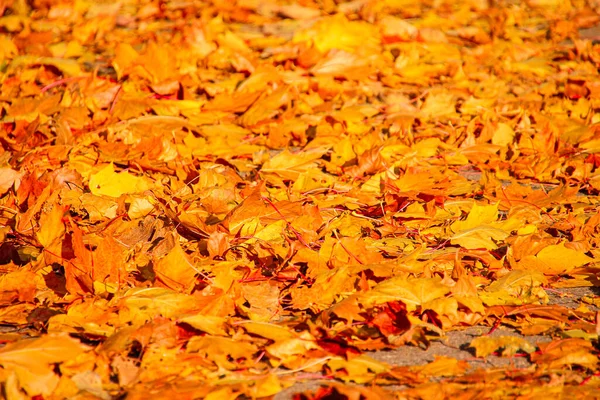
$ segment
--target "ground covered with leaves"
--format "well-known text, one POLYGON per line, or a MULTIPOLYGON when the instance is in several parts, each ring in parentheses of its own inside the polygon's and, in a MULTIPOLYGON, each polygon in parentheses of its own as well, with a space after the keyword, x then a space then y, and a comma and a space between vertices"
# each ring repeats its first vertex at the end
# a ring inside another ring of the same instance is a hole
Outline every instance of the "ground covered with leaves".
POLYGON ((600 23, 597 3, 580 0, 355 0, 122 1, 12 0, 0 2, 0 343, 1 394, 8 399, 268 398, 303 390, 297 382, 318 381, 324 385, 295 395, 297 399, 480 398, 556 396, 590 398, 599 390, 600 182, 600 45, 579 33, 600 23), (473 360, 435 353, 436 346, 467 332, 470 341, 457 343, 473 360), (402 364, 394 356, 426 349, 434 349, 433 357, 402 364), (585 287, 568 305, 559 298, 585 287), (511 359, 496 366, 472 361, 511 359))

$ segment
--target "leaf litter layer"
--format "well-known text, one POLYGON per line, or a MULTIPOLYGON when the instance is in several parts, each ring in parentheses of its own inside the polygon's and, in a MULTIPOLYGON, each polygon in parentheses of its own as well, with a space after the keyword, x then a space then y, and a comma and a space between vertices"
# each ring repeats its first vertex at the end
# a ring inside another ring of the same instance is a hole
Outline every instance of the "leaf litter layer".
POLYGON ((598 388, 599 281, 600 101, 600 46, 577 33, 600 22, 596 2, 547 0, 511 1, 307 1, 168 2, 127 0, 120 2, 10 0, 0 4, 1 143, 0 192, 0 324, 0 380, 4 397, 11 399, 114 398, 269 398, 300 381, 328 380, 326 387, 297 398, 379 398, 594 396, 598 388), (474 358, 524 356, 527 368, 470 368, 466 361, 443 355, 424 365, 393 366, 368 355, 377 352, 439 343, 450 332, 485 327, 469 344, 474 358), (575 309, 548 302, 557 289, 591 287, 575 309), (501 328, 518 332, 520 336, 491 334, 501 328), (538 344, 527 337, 547 337, 538 344))

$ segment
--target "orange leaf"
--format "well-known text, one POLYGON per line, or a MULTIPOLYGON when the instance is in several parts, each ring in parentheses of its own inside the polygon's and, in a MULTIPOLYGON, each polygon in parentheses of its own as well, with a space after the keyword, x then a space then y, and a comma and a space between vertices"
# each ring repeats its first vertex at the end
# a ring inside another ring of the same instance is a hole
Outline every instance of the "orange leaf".
POLYGON ((18 378, 19 382, 30 396, 42 395, 47 396, 56 388, 59 379, 53 369, 53 365, 74 359, 85 351, 87 348, 65 334, 63 335, 51 335, 39 338, 22 340, 8 345, 0 349, 0 364, 9 371, 14 371, 18 378))
POLYGON ((93 254, 94 267, 91 272, 94 281, 94 286, 102 291, 114 292, 116 288, 112 287, 109 290, 107 284, 115 284, 119 285, 125 280, 127 273, 125 263, 125 259, 124 248, 113 238, 109 236, 103 237, 93 254), (99 289, 104 288, 105 290, 99 289))
POLYGON ((157 261, 154 268, 158 280, 163 283, 166 287, 186 292, 191 290, 196 280, 197 271, 194 265, 191 263, 186 254, 177 242, 166 256, 157 261))

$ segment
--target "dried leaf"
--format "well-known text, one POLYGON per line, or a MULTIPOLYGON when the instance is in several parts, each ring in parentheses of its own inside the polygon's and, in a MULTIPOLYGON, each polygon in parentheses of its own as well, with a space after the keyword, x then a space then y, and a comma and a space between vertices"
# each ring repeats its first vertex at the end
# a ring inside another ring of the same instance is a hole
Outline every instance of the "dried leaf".
POLYGON ((134 176, 125 171, 119 173, 115 172, 113 164, 111 163, 97 173, 92 175, 89 182, 90 191, 95 195, 99 196, 103 195, 111 197, 119 197, 124 194, 133 193, 138 193, 143 192, 151 188, 151 185, 148 179, 134 176))
POLYGON ((8 345, 0 350, 0 364, 7 370, 15 372, 19 383, 25 390, 29 396, 48 395, 55 389, 59 379, 53 369, 53 364, 58 364, 75 358, 87 350, 85 346, 65 335, 52 335, 39 338, 22 340, 8 345))
POLYGON ((512 357, 520 351, 530 354, 536 350, 536 347, 532 345, 525 339, 513 336, 500 336, 498 337, 482 336, 471 340, 470 347, 474 348, 476 357, 486 357, 495 353, 499 352, 502 357, 512 357))
POLYGON ((522 269, 536 270, 548 275, 552 275, 568 273, 574 269, 580 267, 593 261, 593 259, 581 252, 566 247, 564 242, 557 245, 552 245, 545 247, 534 256, 527 256, 519 261, 517 268, 522 269))
POLYGON ((190 291, 196 279, 197 270, 178 243, 169 252, 166 256, 157 261, 154 270, 157 275, 157 277, 166 287, 183 291, 190 291))
POLYGON ((217 399, 272 398, 297 382, 334 379, 355 384, 329 384, 301 398, 458 398, 537 397, 594 398, 598 391, 597 337, 599 326, 594 288, 599 286, 600 126, 597 36, 600 19, 595 2, 543 0, 516 1, 301 1, 165 2, 129 0, 125 2, 0 0, 0 324, 0 385, 6 398, 108 398, 126 393, 129 400, 172 397, 217 399), (520 358, 517 366, 483 362, 476 370, 457 353, 471 344, 481 361, 497 355, 520 358), (455 347, 457 358, 436 355, 440 340, 455 347), (540 335, 536 352, 523 335, 540 335), (471 333, 491 332, 472 341, 471 333), (510 332, 496 338, 497 328, 510 332))

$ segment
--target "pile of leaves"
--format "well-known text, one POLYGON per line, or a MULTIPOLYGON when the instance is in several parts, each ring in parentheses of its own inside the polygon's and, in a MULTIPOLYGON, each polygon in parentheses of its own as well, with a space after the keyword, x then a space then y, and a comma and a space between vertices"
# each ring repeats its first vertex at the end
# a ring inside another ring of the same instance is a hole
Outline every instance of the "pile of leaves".
POLYGON ((6 399, 259 398, 273 396, 298 381, 317 379, 333 381, 329 386, 300 398, 390 398, 386 385, 403 389, 402 398, 531 396, 590 396, 600 388, 598 357, 598 296, 588 296, 576 310, 548 304, 548 292, 559 288, 600 286, 600 132, 600 45, 578 37, 578 30, 600 23, 594 2, 579 0, 368 0, 172 1, 10 0, 0 3, 0 265, 0 382, 6 399), (477 338, 471 343, 475 357, 523 355, 532 365, 525 369, 472 370, 466 362, 442 356, 428 365, 397 367, 373 360, 366 352, 429 344, 451 331, 475 325, 512 328, 524 335, 547 335, 554 340, 537 346, 522 338, 477 338))

